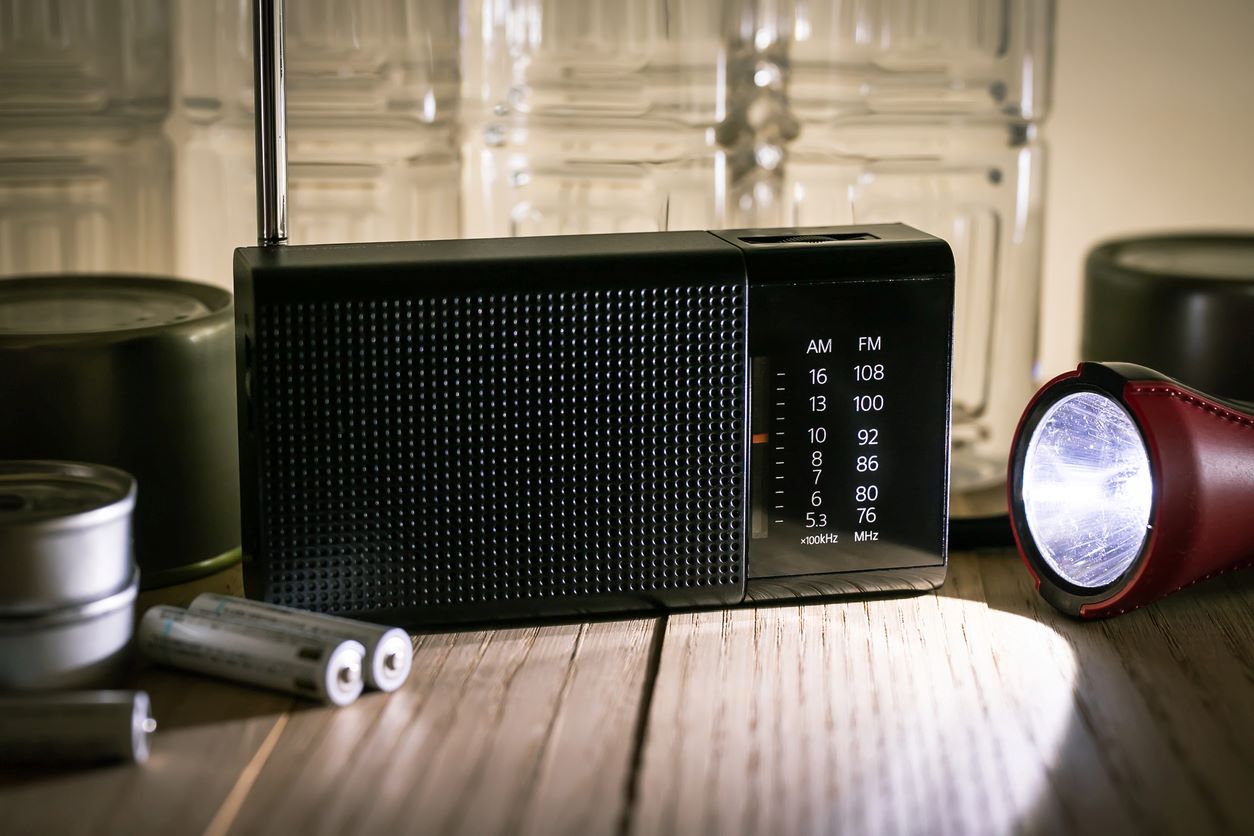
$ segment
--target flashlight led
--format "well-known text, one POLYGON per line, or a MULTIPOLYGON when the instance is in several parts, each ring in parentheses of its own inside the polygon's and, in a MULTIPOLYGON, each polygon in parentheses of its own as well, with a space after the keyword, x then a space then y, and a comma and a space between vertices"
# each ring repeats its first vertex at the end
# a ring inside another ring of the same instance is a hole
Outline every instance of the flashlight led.
POLYGON ((1029 441, 1024 464, 1022 492, 1026 522, 1043 557, 1053 571, 1077 587, 1094 589, 1108 586, 1124 573, 1142 551, 1149 532, 1152 491, 1148 450, 1132 419, 1117 401, 1097 392, 1083 391, 1064 396, 1048 408, 1029 441))
POLYGON ((1109 616, 1145 604, 1196 580, 1254 563, 1254 421, 1250 406, 1210 397, 1143 367, 1114 363, 1086 363, 1046 384, 1029 404, 1017 430, 1010 463, 1009 500, 1012 526, 1019 549, 1043 596, 1062 611, 1081 617, 1109 616))

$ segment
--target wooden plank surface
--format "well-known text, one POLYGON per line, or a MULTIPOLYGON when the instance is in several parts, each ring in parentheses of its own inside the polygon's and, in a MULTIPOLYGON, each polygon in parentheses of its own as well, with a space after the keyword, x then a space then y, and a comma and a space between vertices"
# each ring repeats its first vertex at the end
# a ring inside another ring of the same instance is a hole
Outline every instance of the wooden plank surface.
POLYGON ((259 747, 280 728, 293 704, 288 697, 166 671, 150 670, 139 675, 136 685, 149 692, 160 732, 152 737, 152 755, 146 765, 101 767, 78 770, 11 773, 0 788, 0 832, 8 834, 141 833, 201 833, 216 816, 259 747))
POLYGON ((369 695, 346 711, 293 716, 228 832, 375 833, 421 832, 475 834, 517 832, 615 833, 623 816, 649 653, 661 622, 649 619, 417 637, 414 671, 404 690, 392 695, 369 695))
POLYGON ((840 833, 1123 832, 1254 832, 1254 584, 1248 576, 1218 581, 1107 623, 1078 623, 1061 617, 1040 600, 1014 557, 957 555, 941 594, 914 598, 685 614, 668 619, 630 825, 634 833, 840 833))
POLYGON ((1254 573, 1211 581, 1152 607, 1100 624, 1067 621, 1040 600, 1016 557, 957 555, 938 595, 678 614, 657 618, 417 635, 414 675, 396 695, 368 694, 348 709, 314 707, 276 695, 171 671, 143 669, 135 682, 150 691, 159 725, 149 764, 62 772, 15 772, 0 779, 0 833, 706 833, 979 833, 983 832, 1254 833, 1254 573))
POLYGON ((417 636, 413 675, 399 692, 367 694, 347 708, 316 707, 278 695, 161 669, 142 670, 136 685, 150 691, 159 725, 150 761, 143 767, 117 766, 62 773, 14 774, 0 788, 0 833, 371 833, 616 832, 622 819, 650 656, 661 626, 659 619, 634 620, 417 636))

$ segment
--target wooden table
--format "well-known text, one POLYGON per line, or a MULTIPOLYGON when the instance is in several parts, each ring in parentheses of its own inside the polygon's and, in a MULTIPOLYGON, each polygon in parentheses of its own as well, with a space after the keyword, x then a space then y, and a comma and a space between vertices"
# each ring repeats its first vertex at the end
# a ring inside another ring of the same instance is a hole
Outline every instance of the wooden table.
POLYGON ((147 765, 9 776, 0 788, 0 833, 152 833, 723 833, 1254 832, 1254 573, 1216 579, 1151 607, 1101 624, 1069 622, 1039 600, 1017 558, 997 553, 954 556, 947 584, 934 595, 680 614, 662 617, 415 636, 415 668, 407 687, 390 696, 369 694, 347 709, 312 707, 275 695, 167 670, 141 671, 160 724, 147 765))

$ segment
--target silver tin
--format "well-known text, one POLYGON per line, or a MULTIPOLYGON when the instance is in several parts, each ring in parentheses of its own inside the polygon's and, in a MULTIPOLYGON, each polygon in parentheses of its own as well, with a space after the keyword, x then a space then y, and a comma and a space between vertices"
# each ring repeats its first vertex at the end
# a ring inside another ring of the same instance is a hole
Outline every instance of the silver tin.
POLYGON ((134 574, 131 546, 131 519, 136 500, 136 484, 129 474, 115 468, 70 462, 38 461, 0 461, 0 620, 15 616, 31 616, 104 599, 127 588, 134 574))
POLYGON ((114 761, 145 762, 149 755, 149 735, 157 728, 151 714, 149 695, 143 691, 92 690, 28 696, 0 696, 0 762, 12 764, 87 764, 114 761))
POLYGON ((115 684, 125 672, 134 624, 134 603, 138 590, 138 571, 134 571, 129 584, 120 591, 99 600, 31 615, 0 618, 0 689, 17 690, 40 690, 97 687, 115 684))

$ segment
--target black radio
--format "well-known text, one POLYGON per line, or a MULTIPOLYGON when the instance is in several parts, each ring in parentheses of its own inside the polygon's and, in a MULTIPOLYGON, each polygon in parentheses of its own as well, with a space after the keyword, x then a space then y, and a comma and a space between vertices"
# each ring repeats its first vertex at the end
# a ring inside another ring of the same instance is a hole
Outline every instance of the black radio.
POLYGON ((873 590, 931 588, 944 578, 953 264, 948 244, 900 224, 819 229, 665 233, 240 249, 235 258, 245 573, 248 595, 286 604, 410 624, 741 603, 873 590))
POLYGON ((304 608, 409 624, 732 604, 857 592, 932 588, 942 581, 945 567, 953 259, 946 242, 901 225, 287 247, 282 3, 255 3, 254 39, 259 247, 237 250, 235 263, 239 424, 246 592, 253 597, 304 608))

